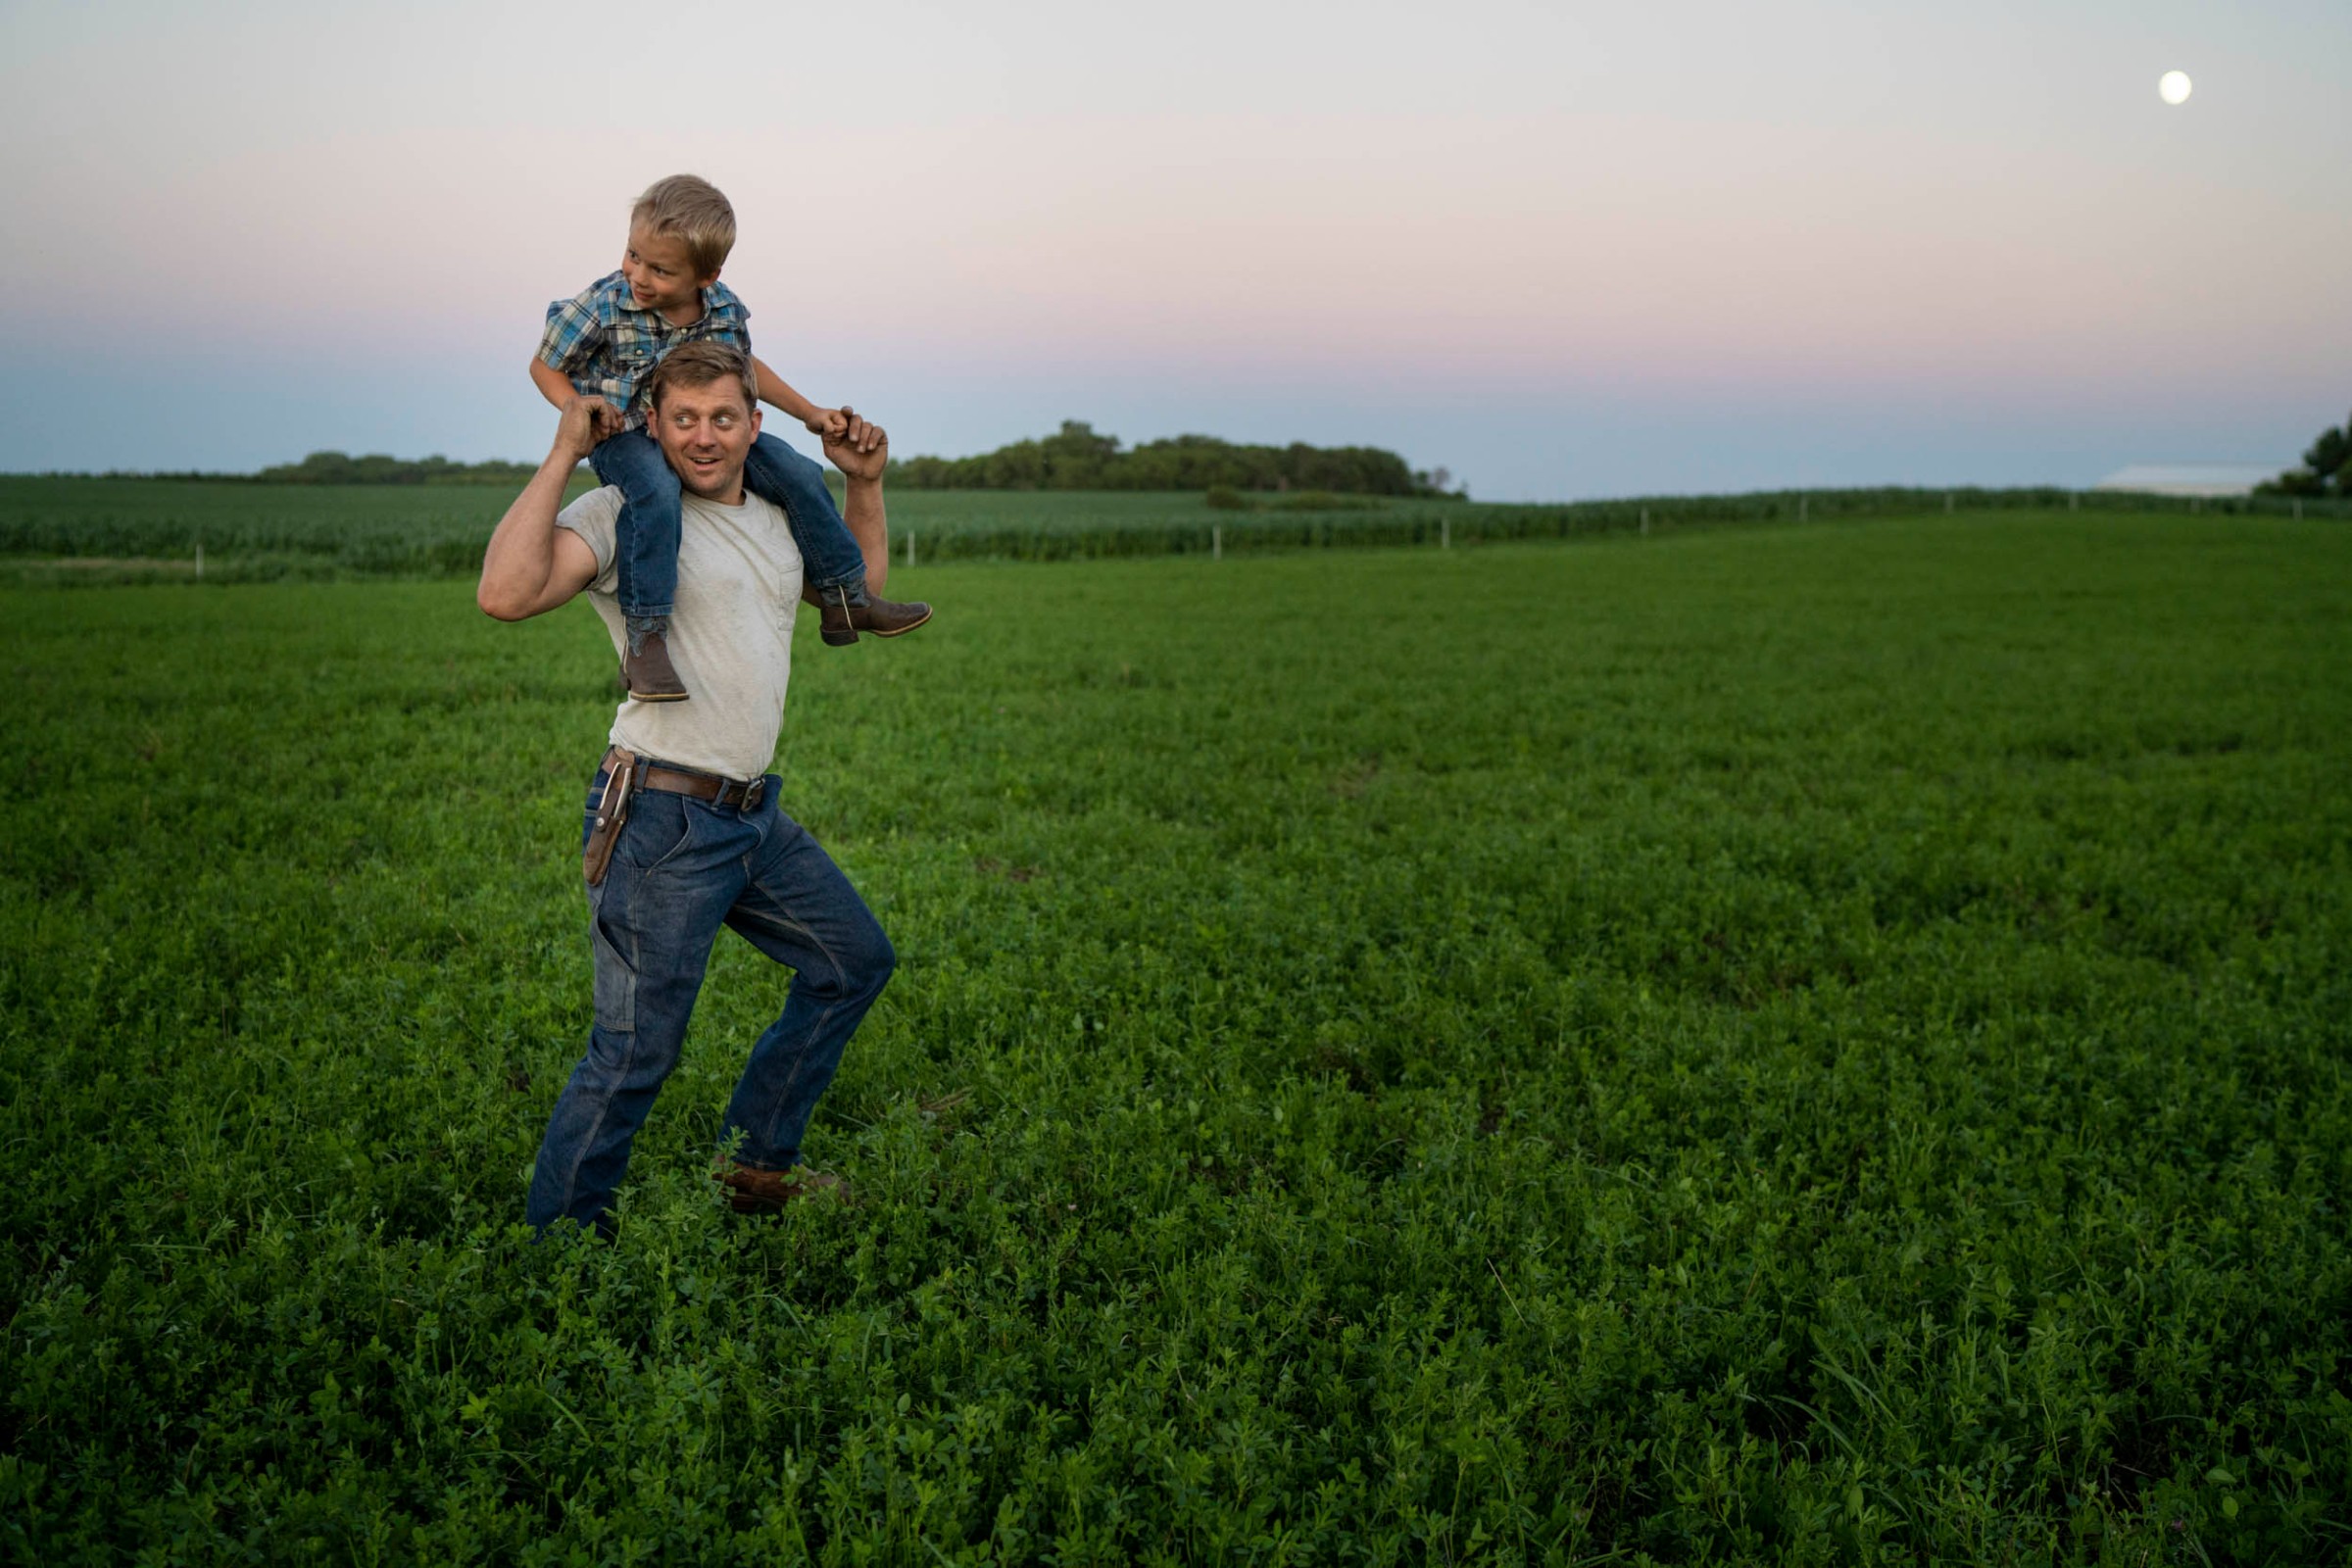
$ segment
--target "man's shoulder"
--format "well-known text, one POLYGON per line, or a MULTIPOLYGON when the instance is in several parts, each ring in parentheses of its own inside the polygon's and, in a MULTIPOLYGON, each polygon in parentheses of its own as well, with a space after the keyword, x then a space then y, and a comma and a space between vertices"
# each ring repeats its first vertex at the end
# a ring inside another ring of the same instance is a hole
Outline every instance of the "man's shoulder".
POLYGON ((556 519, 557 526, 573 534, 588 547, 596 562, 596 575, 587 586, 592 591, 605 591, 614 586, 606 580, 614 565, 618 550, 617 525, 623 503, 622 492, 615 486, 606 485, 580 495, 562 509, 556 519))
POLYGON ((601 529, 609 532, 617 519, 623 505, 623 494, 617 486, 605 485, 581 495, 564 506, 558 514, 557 524, 583 533, 601 529))

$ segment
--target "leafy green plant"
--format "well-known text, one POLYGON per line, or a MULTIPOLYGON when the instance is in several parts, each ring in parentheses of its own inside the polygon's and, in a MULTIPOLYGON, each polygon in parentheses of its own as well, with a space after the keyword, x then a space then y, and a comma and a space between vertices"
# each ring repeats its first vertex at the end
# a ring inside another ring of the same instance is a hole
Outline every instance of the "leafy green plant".
POLYGON ((591 1012, 576 850, 581 794, 611 716, 611 644, 584 606, 514 627, 480 617, 463 581, 0 592, 15 739, 0 794, 0 1552, 20 1561, 1620 1562, 2309 1562, 2338 1559, 2352 1476, 2352 538, 2334 523, 2129 512, 1939 513, 1849 527, 1733 529, 1548 546, 905 571, 890 587, 943 607, 917 638, 828 652, 801 627, 782 795, 868 893, 904 961, 818 1115, 810 1154, 857 1179, 861 1202, 733 1224, 705 1173, 725 1094, 783 979, 740 943, 717 951, 684 1058, 638 1145, 612 1246, 520 1233, 524 1172, 591 1012))

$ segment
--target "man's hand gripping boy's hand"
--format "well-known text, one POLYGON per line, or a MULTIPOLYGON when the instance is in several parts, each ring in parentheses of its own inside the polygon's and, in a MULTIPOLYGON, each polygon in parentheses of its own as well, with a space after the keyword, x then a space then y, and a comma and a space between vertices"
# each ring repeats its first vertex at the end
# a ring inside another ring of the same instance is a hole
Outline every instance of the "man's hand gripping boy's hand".
POLYGON ((564 429, 568 430, 575 416, 585 419, 590 449, 623 430, 625 422, 621 414, 603 398, 582 395, 575 397, 564 406, 564 429))
POLYGON ((574 464, 587 459, 595 447, 619 424, 619 416, 604 399, 580 397, 566 404, 562 411, 554 446, 557 452, 569 454, 574 464))
POLYGON ((826 457, 849 478, 871 481, 880 479, 887 468, 888 457, 887 435, 883 427, 866 420, 845 406, 839 413, 844 416, 842 431, 826 440, 823 451, 826 457))

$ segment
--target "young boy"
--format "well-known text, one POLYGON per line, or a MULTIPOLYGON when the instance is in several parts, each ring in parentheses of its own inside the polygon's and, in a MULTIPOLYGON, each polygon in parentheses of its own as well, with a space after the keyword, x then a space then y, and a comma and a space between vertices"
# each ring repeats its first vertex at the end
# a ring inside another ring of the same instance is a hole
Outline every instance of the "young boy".
MULTIPOLYGON (((617 526, 618 598, 628 630, 623 669, 631 698, 644 703, 688 699, 665 647, 681 524, 681 486, 647 428, 652 369, 667 352, 686 342, 710 338, 751 353, 746 308, 717 278, 737 233, 732 207, 717 189, 694 175, 676 175, 657 181, 635 201, 622 267, 570 300, 553 302, 530 377, 560 411, 577 399, 599 400, 594 415, 600 441, 588 459, 598 478, 623 492, 617 526)), ((747 488, 784 510, 805 564, 805 599, 822 611, 821 637, 829 645, 853 644, 861 630, 889 638, 912 630, 930 617, 929 606, 868 598, 862 553, 841 518, 818 465, 772 435, 760 434, 746 464, 747 488)), ((759 396, 821 436, 838 436, 848 427, 847 411, 816 407, 754 357, 759 396)))

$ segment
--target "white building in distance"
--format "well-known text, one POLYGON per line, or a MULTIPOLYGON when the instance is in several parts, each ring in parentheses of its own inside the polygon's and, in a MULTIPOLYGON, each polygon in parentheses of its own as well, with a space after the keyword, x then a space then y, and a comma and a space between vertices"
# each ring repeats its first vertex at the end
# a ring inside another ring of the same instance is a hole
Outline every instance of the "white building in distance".
POLYGON ((2279 469, 2234 465, 2139 466, 2127 466, 2100 480, 2094 488, 2103 491, 2123 491, 2185 497, 2242 497, 2250 494, 2257 483, 2276 477, 2279 469))

